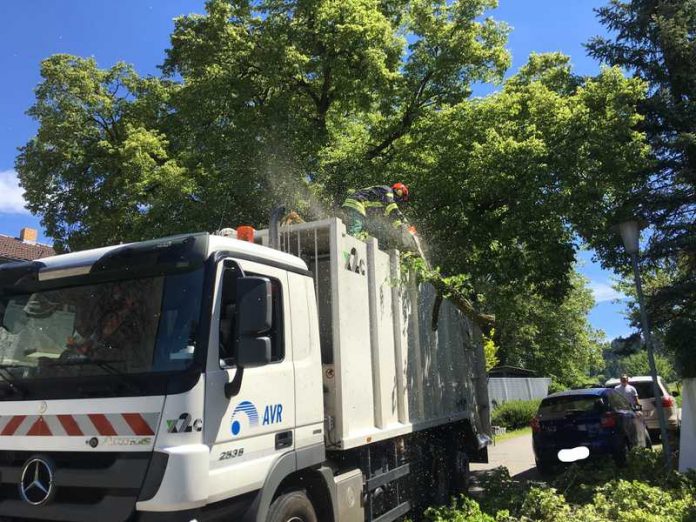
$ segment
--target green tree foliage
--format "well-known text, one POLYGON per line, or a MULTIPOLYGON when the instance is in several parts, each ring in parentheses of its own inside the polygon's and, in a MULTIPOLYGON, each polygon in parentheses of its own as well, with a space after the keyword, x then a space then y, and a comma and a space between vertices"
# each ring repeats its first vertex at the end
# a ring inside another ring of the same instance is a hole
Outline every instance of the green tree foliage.
POLYGON ((220 195, 205 193, 200 197, 217 209, 230 200, 236 217, 248 219, 254 224, 264 224, 273 201, 280 201, 314 214, 340 203, 348 188, 368 180, 359 176, 375 160, 388 152, 393 142, 409 133, 416 122, 427 112, 467 98, 470 83, 501 77, 510 60, 504 46, 507 28, 490 20, 477 21, 493 0, 382 2, 371 0, 284 2, 273 0, 256 2, 215 0, 207 3, 207 15, 178 18, 163 71, 184 78, 177 105, 178 128, 186 128, 192 159, 211 176, 211 187, 224 187, 220 195), (307 194, 306 180, 321 194, 313 209, 313 194, 307 194))
MULTIPOLYGON (((611 378, 616 378, 625 373, 631 376, 650 375, 647 353, 643 344, 640 334, 636 333, 626 338, 614 339, 611 344, 607 343, 603 348, 604 367, 596 380, 602 381, 611 378)), ((675 367, 675 359, 671 353, 666 353, 664 349, 664 341, 661 333, 657 332, 653 337, 654 348, 656 349, 655 358, 657 373, 669 382, 677 378, 679 368, 675 367)))
MULTIPOLYGON (((675 370, 679 376, 696 376, 696 360, 693 356, 693 344, 691 340, 696 336, 696 324, 688 307, 677 306, 673 303, 668 303, 672 296, 681 292, 681 281, 686 267, 680 262, 675 266, 669 268, 669 260, 649 264, 641 274, 653 339, 655 349, 669 360, 674 362, 675 370)), ((634 325, 640 325, 640 313, 633 278, 626 277, 617 283, 617 288, 629 298, 627 305, 629 318, 634 325)), ((640 347, 642 340, 639 334, 635 334, 628 345, 633 347, 633 353, 640 347)), ((613 358, 610 353, 609 363, 613 358)))
MULTIPOLYGON (((696 332, 696 323, 687 316, 675 315, 671 308, 657 305, 658 300, 663 302, 671 286, 680 276, 679 271, 668 269, 664 263, 655 263, 645 268, 641 274, 644 294, 648 303, 648 318, 650 322, 653 345, 656 355, 661 356, 670 367, 670 372, 676 372, 675 377, 682 376, 696 375, 696 366, 693 362, 693 348, 690 340, 696 332)), ((604 356, 606 365, 605 372, 607 376, 617 376, 621 371, 621 359, 638 353, 644 350, 642 334, 638 332, 626 338, 615 339, 609 348, 605 349, 604 356)), ((628 297, 626 304, 628 318, 634 326, 641 327, 641 320, 634 280, 631 274, 618 281, 615 288, 628 297)))
POLYGON ((536 371, 538 375, 551 377, 559 384, 570 388, 586 384, 588 372, 594 372, 603 366, 601 344, 603 333, 592 328, 586 317, 595 304, 591 291, 586 287, 584 278, 576 273, 571 275, 571 291, 560 301, 546 298, 532 290, 527 292, 501 291, 496 294, 492 305, 496 312, 496 343, 499 347, 498 353, 501 363, 528 368, 536 371))
POLYGON ((498 349, 494 341, 495 329, 491 329, 490 335, 484 335, 483 349, 484 353, 485 360, 485 364, 486 372, 498 365, 500 361, 497 355, 498 349))
POLYGON ((640 134, 633 129, 640 119, 633 109, 644 93, 641 81, 625 79, 617 69, 606 69, 596 78, 585 79, 572 75, 567 58, 559 54, 531 56, 529 63, 506 83, 500 93, 458 104, 424 118, 415 133, 395 145, 395 161, 389 167, 394 172, 413 172, 411 179, 419 225, 446 273, 465 273, 478 307, 492 311, 497 319, 496 337, 501 363, 529 367, 568 386, 584 383, 586 371, 599 364, 599 335, 590 328, 585 317, 593 305, 592 297, 572 270, 576 251, 575 236, 588 221, 615 206, 623 196, 613 184, 616 179, 624 179, 626 187, 634 187, 633 173, 645 163, 649 152, 640 134), (611 180, 597 184, 596 178, 611 180))
MULTIPOLYGON (((648 295, 650 312, 656 327, 667 331, 671 328, 696 330, 696 59, 696 0, 611 0, 609 5, 598 10, 599 19, 613 34, 611 38, 595 38, 588 43, 589 53, 607 63, 619 66, 647 82, 649 87, 648 96, 639 106, 645 118, 640 128, 647 134, 655 159, 654 168, 647 171, 635 171, 642 184, 625 202, 627 209, 641 214, 651 226, 644 263, 646 272, 667 273, 668 277, 648 295)), ((626 266, 617 241, 599 233, 592 239, 606 263, 616 267, 626 266)), ((670 335, 669 339, 679 340, 680 336, 670 335)))
POLYGON ((594 363, 596 338, 583 316, 591 306, 573 273, 578 232, 588 234, 640 184, 634 173, 644 170, 648 151, 636 127, 640 119, 634 108, 644 95, 644 84, 609 67, 592 79, 572 75, 568 58, 558 54, 536 55, 493 96, 470 99, 472 83, 501 80, 511 60, 505 46, 508 27, 484 16, 496 0, 349 0, 343 1, 209 0, 204 14, 177 18, 163 65, 164 78, 142 78, 123 63, 103 71, 93 61, 59 54, 44 61, 35 104, 28 113, 39 122, 39 134, 22 148, 16 166, 32 211, 39 213, 59 248, 68 250, 177 232, 239 224, 266 225, 269 210, 278 202, 297 208, 309 218, 331 214, 351 187, 401 180, 412 185, 413 201, 407 212, 427 240, 441 274, 455 278, 457 298, 482 317, 493 311, 500 318, 495 337, 501 362, 528 366, 570 385, 594 363))
POLYGON ((676 368, 680 376, 691 377, 696 376, 696 358, 693 353, 694 345, 694 339, 696 339, 696 322, 690 320, 686 318, 678 318, 671 322, 665 338, 665 343, 674 354, 676 361, 676 368))
POLYGON ((55 55, 41 63, 42 80, 36 91, 36 102, 28 113, 41 123, 37 136, 23 147, 16 163, 31 211, 42 215, 43 223, 58 248, 76 248, 119 241, 128 238, 170 233, 177 229, 169 226, 170 217, 179 213, 193 187, 188 173, 168 153, 168 138, 158 130, 166 102, 174 87, 156 79, 142 79, 127 65, 120 63, 107 70, 100 70, 93 59, 83 59, 65 55, 55 55))
MULTIPOLYGON (((648 359, 646 350, 622 358, 617 361, 616 371, 612 376, 617 377, 624 373, 630 376, 650 375, 648 359)), ((672 362, 666 357, 655 353, 655 362, 658 375, 662 377, 667 382, 671 382, 677 377, 672 362)))
POLYGON ((623 78, 618 69, 606 69, 596 78, 582 79, 571 74, 568 57, 552 54, 531 56, 528 64, 506 82, 501 92, 432 113, 419 124, 418 131, 398 144, 397 158, 390 166, 394 176, 407 172, 415 195, 413 205, 430 246, 448 273, 468 273, 477 292, 485 295, 488 289, 504 287, 531 288, 547 296, 563 296, 568 290, 576 251, 575 226, 612 204, 617 195, 609 184, 586 183, 588 178, 624 179, 630 187, 632 173, 646 161, 647 151, 641 135, 633 130, 639 119, 633 107, 643 94, 642 82, 623 78))
POLYGON ((214 229, 225 223, 265 224, 272 204, 282 201, 317 215, 343 199, 347 188, 370 178, 361 173, 390 153, 393 142, 407 135, 424 115, 468 97, 471 83, 501 78, 509 63, 505 26, 483 17, 484 10, 495 5, 495 0, 378 1, 372 0, 289 2, 276 1, 209 0, 204 14, 177 18, 162 71, 172 80, 141 79, 125 64, 99 71, 93 61, 59 55, 44 61, 36 103, 28 113, 40 122, 39 134, 22 151, 16 165, 32 211, 39 212, 59 248, 75 248, 153 235, 166 231, 157 224, 166 215, 166 230, 214 229), (137 173, 123 173, 119 155, 131 129, 149 132, 158 143, 148 143, 154 150, 142 150, 152 161, 135 161, 137 173), (171 176, 173 193, 161 193, 163 186, 150 180, 164 166, 184 169, 171 176), (124 177, 140 177, 129 193, 104 182, 124 177))

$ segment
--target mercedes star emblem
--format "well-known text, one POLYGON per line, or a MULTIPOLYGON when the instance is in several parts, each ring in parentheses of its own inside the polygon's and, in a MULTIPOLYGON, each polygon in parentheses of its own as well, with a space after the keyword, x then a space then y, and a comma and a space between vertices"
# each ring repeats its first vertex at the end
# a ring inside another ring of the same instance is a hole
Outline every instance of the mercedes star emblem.
POLYGON ((19 486, 19 491, 23 500, 29 504, 37 506, 45 503, 50 500, 54 492, 54 479, 52 467, 47 461, 39 457, 34 457, 27 461, 23 469, 19 486))

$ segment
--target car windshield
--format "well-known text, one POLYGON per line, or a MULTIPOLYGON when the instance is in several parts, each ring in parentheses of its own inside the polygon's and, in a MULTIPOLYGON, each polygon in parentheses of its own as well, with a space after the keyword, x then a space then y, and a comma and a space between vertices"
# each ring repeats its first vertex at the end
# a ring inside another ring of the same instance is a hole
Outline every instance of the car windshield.
POLYGON ((0 294, 0 370, 11 377, 23 379, 72 377, 89 374, 112 373, 134 374, 184 369, 192 362, 195 348, 195 329, 199 317, 202 292, 202 269, 187 273, 47 289, 21 294, 0 294))
POLYGON ((544 399, 540 405, 539 414, 543 416, 571 412, 589 412, 601 409, 602 405, 602 398, 594 396, 563 396, 544 399))

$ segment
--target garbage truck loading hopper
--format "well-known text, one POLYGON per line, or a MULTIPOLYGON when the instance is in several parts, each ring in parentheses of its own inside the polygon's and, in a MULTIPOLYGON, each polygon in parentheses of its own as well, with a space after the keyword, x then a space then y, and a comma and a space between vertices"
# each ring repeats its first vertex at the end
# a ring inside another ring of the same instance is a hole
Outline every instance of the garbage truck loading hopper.
MULTIPOLYGON (((477 326, 445 299, 439 307, 435 306, 437 294, 429 284, 416 284, 414 274, 402 274, 399 251, 381 251, 376 239, 361 241, 347 234, 345 226, 338 218, 280 228, 280 249, 304 259, 313 273, 318 304, 322 355, 327 449, 346 449, 455 421, 468 420, 474 432, 482 441, 489 432, 489 417, 486 379, 481 334, 477 326)), ((268 231, 259 231, 256 241, 267 246, 271 243, 268 231)))

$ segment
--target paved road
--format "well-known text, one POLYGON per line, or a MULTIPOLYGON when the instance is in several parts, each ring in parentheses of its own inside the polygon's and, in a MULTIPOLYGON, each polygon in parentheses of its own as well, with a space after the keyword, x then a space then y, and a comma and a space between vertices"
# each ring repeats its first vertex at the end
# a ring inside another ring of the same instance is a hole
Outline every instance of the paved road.
POLYGON ((489 464, 471 464, 471 469, 474 473, 492 469, 501 466, 507 467, 511 476, 521 478, 535 480, 539 480, 540 478, 536 470, 532 447, 532 438, 531 434, 525 434, 518 437, 511 438, 490 446, 488 450, 489 460, 489 464))

